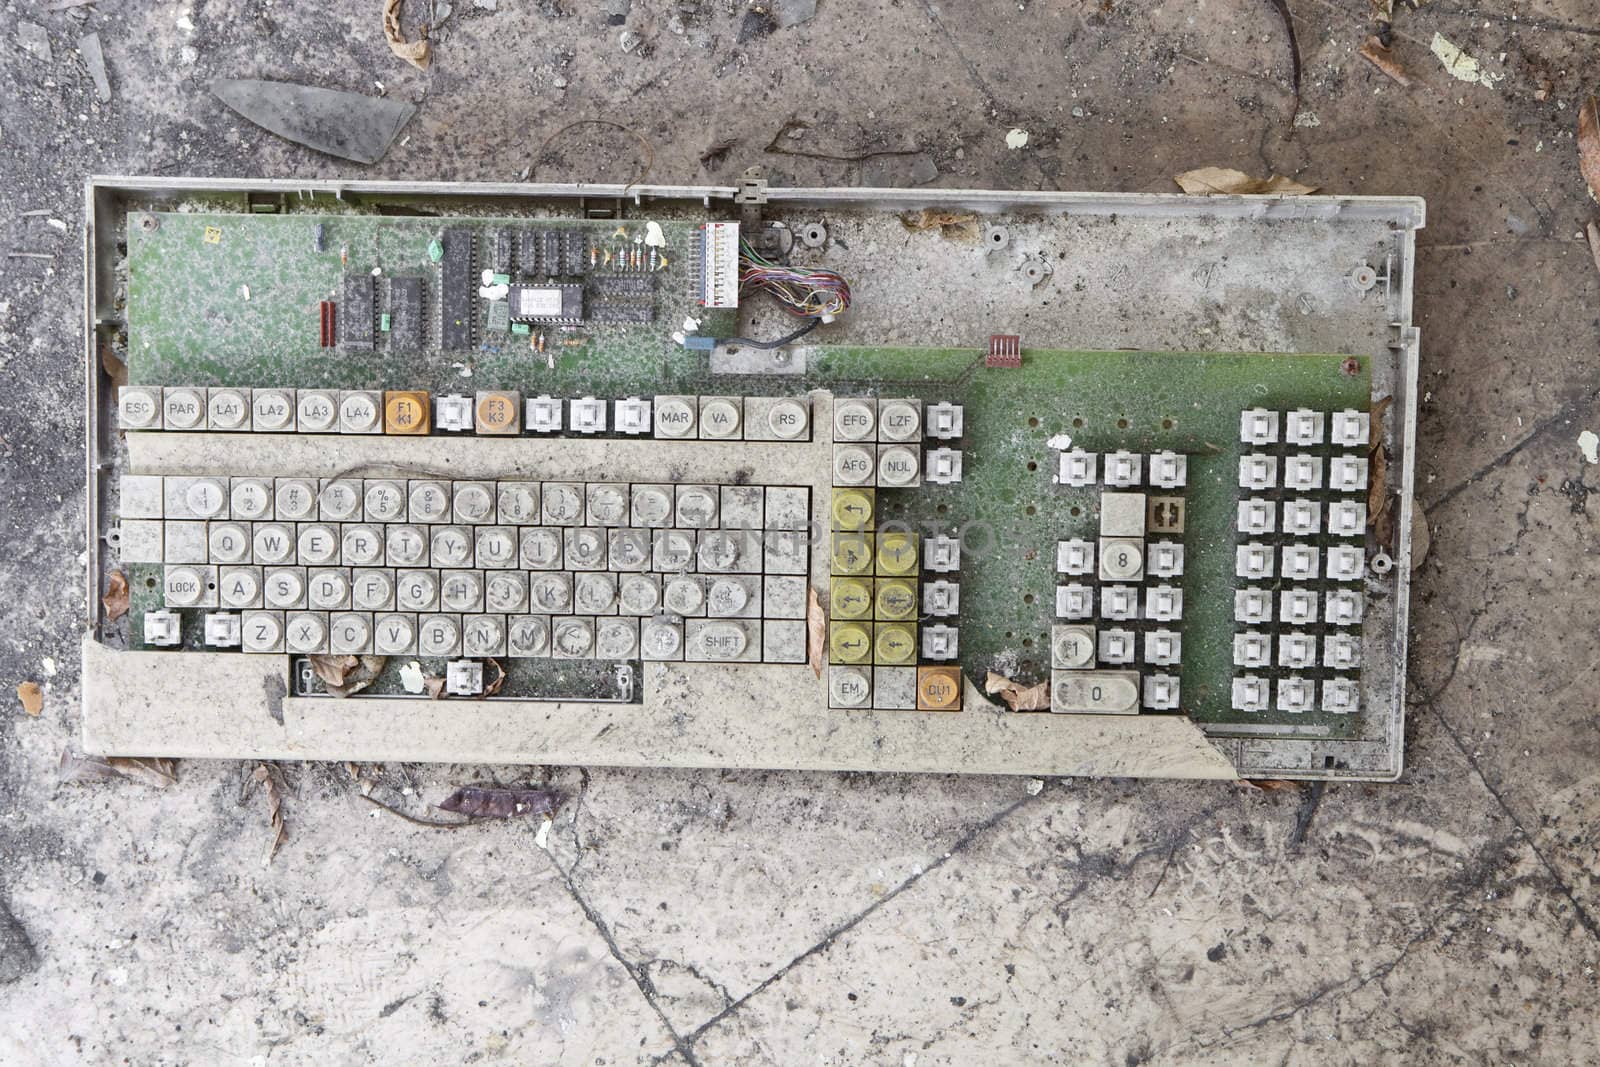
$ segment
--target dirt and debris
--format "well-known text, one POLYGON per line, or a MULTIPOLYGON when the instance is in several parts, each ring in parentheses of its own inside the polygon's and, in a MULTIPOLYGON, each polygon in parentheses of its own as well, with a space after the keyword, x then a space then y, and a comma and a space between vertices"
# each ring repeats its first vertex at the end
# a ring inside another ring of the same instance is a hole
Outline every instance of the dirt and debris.
MULTIPOLYGON (((1581 173, 1592 199, 1600 201, 1600 103, 1595 95, 1589 95, 1579 110, 1576 139, 1581 173)), ((1591 251, 1600 246, 1593 236, 1593 223, 1590 223, 1591 234, 1590 239, 1591 251)), ((1596 251, 1596 262, 1600 265, 1600 251, 1596 251)))
POLYGON ((248 798, 248 794, 258 788, 264 791, 266 797, 271 836, 262 866, 269 865, 287 839, 287 829, 282 807, 282 790, 274 770, 268 763, 259 763, 246 781, 241 791, 240 802, 241 806, 248 798))
POLYGON ((1411 568, 1413 572, 1421 568, 1431 549, 1432 535, 1426 512, 1412 497, 1411 508, 1411 568))
POLYGON ((1367 493, 1367 502, 1369 521, 1375 540, 1381 545, 1393 547, 1395 527, 1393 503, 1394 495, 1387 492, 1388 451, 1384 444, 1383 420, 1393 401, 1393 396, 1385 396, 1374 403, 1371 408, 1369 428, 1369 481, 1367 493))
POLYGON ((560 803, 560 795, 554 792, 530 787, 465 786, 458 789, 436 806, 441 810, 476 818, 491 818, 502 819, 536 814, 548 817, 555 813, 560 803))
POLYGON ((1272 5, 1278 14, 1285 31, 1291 59, 1291 80, 1296 114, 1298 114, 1301 96, 1302 61, 1294 25, 1294 20, 1287 4, 1287 0, 1271 0, 1272 5))
POLYGON ((703 167, 714 167, 723 162, 727 156, 741 141, 738 137, 715 140, 699 155, 699 161, 703 167))
POLYGON ((1436 32, 1430 44, 1430 50, 1454 79, 1493 89, 1505 78, 1504 73, 1489 70, 1475 57, 1467 53, 1453 42, 1436 32))
POLYGON ((1360 55, 1380 71, 1401 86, 1408 87, 1412 84, 1410 75, 1394 56, 1392 50, 1377 36, 1369 36, 1360 49, 1360 55))
POLYGON ((107 588, 101 599, 107 621, 115 622, 128 612, 130 601, 128 582, 122 571, 114 570, 108 575, 107 588))
POLYGON ((431 62, 432 51, 425 30, 418 40, 408 42, 401 27, 401 12, 403 0, 384 0, 382 19, 383 32, 393 54, 421 70, 427 70, 431 62))
POLYGON ((28 715, 34 717, 41 715, 44 704, 44 697, 43 692, 39 684, 33 681, 24 681, 16 686, 16 693, 24 712, 28 715))
POLYGON ((1254 178, 1233 168, 1204 167, 1177 174, 1173 179, 1185 193, 1209 195, 1231 195, 1272 194, 1284 196, 1308 195, 1316 192, 1316 186, 1309 186, 1286 177, 1274 174, 1265 179, 1254 178))
POLYGON ((990 695, 999 695, 1012 711, 1037 711, 1048 710, 1050 706, 1049 685, 1047 681, 1030 686, 1025 686, 991 670, 986 677, 984 685, 985 692, 990 695))

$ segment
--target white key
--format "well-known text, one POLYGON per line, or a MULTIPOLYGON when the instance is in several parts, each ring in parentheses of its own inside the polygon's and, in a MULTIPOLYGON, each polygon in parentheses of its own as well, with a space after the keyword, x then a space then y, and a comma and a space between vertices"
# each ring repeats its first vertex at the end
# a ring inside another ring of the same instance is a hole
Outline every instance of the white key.
POLYGON ((373 480, 365 483, 363 490, 363 501, 366 520, 370 522, 392 522, 401 521, 405 518, 406 498, 403 484, 395 481, 373 480))
POLYGON ((308 612, 294 612, 287 615, 286 622, 285 645, 292 651, 304 654, 320 653, 327 651, 327 626, 326 617, 318 613, 308 612))
POLYGON ((663 619, 646 619, 641 629, 641 651, 643 658, 651 660, 673 660, 681 657, 683 645, 682 624, 663 619))
POLYGON ((240 619, 238 615, 229 613, 208 613, 204 618, 204 643, 209 647, 228 648, 239 647, 241 643, 240 619))
POLYGON ((119 426, 123 429, 156 429, 161 427, 163 408, 159 388, 138 386, 121 386, 118 397, 119 426))
POLYGON ((488 522, 493 520, 494 499, 490 484, 475 482, 459 482, 454 484, 453 510, 455 521, 472 524, 488 522))
POLYGON ((525 610, 527 602, 527 576, 519 571, 506 571, 489 575, 485 584, 485 599, 489 610, 503 614, 516 614, 525 610))
POLYGON ((255 562, 261 564, 275 564, 292 562, 295 554, 296 536, 294 526, 288 523, 265 523, 254 525, 252 535, 253 557, 255 562))
POLYGON ((314 566, 337 563, 339 549, 339 538, 336 528, 330 525, 319 523, 301 524, 298 531, 297 542, 298 561, 302 564, 314 566))
POLYGON ((341 531, 341 552, 344 565, 366 567, 379 565, 384 562, 384 533, 377 525, 353 524, 344 526, 341 531))
POLYGON ((461 646, 461 628, 457 619, 444 615, 430 615, 419 620, 419 647, 423 656, 452 656, 458 654, 461 646))
POLYGON ((476 565, 481 568, 506 569, 516 565, 519 547, 515 529, 511 527, 481 527, 476 530, 475 547, 476 565))
POLYGON ((223 567, 219 573, 219 599, 222 605, 232 609, 260 607, 262 588, 260 571, 253 567, 223 567))
POLYGON ((295 403, 293 390, 275 389, 255 389, 252 396, 252 428, 259 432, 280 432, 292 430, 294 426, 295 403))
POLYGON ((444 571, 440 577, 440 597, 443 610, 460 613, 481 612, 483 601, 483 585, 481 576, 477 571, 464 570, 444 571))
POLYGON ((519 531, 520 535, 519 560, 524 568, 531 570, 552 570, 560 567, 562 559, 562 538, 559 530, 540 528, 524 528, 519 531))
POLYGON ((649 567, 653 549, 650 530, 634 528, 614 528, 608 531, 608 566, 613 571, 643 571, 649 567))
POLYGON ((428 542, 422 527, 410 525, 388 526, 385 533, 386 560, 393 566, 420 566, 426 564, 428 542))
POLYGON ((349 607, 350 585, 347 573, 338 569, 314 569, 307 572, 307 600, 311 609, 330 611, 349 607))
POLYGON ((369 652, 372 646, 372 617, 363 613, 345 612, 329 616, 329 634, 330 652, 337 654, 363 654, 369 652))
POLYGON ((468 656, 500 656, 506 654, 506 634, 503 617, 496 615, 475 615, 463 620, 463 653, 468 656))
POLYGON ((374 621, 374 646, 377 653, 383 655, 407 655, 412 653, 416 646, 416 624, 413 616, 399 613, 392 613, 379 616, 374 621))
POLYGON ((241 646, 243 651, 249 653, 275 653, 282 649, 284 625, 281 614, 270 611, 248 611, 241 615, 241 646))
POLYGON ((587 658, 592 655, 594 647, 594 625, 591 619, 567 617, 554 620, 552 634, 553 654, 560 658, 587 658))
POLYGON ((235 479, 229 492, 232 518, 254 521, 271 518, 273 497, 270 483, 264 479, 235 479))
POLYGON ((547 572, 529 575, 529 592, 530 604, 539 611, 554 614, 571 610, 572 598, 572 576, 564 572, 547 572))
POLYGON ((359 521, 362 498, 360 483, 346 480, 331 480, 324 484, 319 493, 320 518, 325 521, 359 521))
POLYGON ((677 520, 680 526, 695 528, 710 528, 718 525, 719 507, 719 495, 715 487, 694 485, 678 486, 676 506, 677 520))
POLYGON ((618 660, 634 658, 638 648, 638 620, 630 618, 608 618, 597 620, 596 629, 596 658, 618 660))
POLYGON ((499 521, 503 523, 521 525, 536 523, 539 518, 539 482, 504 482, 498 486, 497 500, 499 521))
POLYGON ((663 601, 668 610, 681 616, 693 616, 703 614, 705 603, 705 588, 698 579, 691 576, 677 576, 667 581, 663 595, 663 601))
POLYGON ((208 567, 200 566, 169 566, 164 569, 164 601, 168 607, 199 607, 207 598, 208 567))
POLYGON ((604 526, 626 525, 628 512, 628 498, 626 487, 612 484, 596 483, 587 486, 587 520, 590 524, 604 526))
POLYGON ((210 559, 215 563, 240 563, 248 561, 251 553, 251 536, 246 525, 242 523, 211 523, 208 530, 208 539, 210 559))
POLYGON ((288 521, 296 521, 313 518, 317 500, 317 491, 313 483, 304 479, 279 479, 276 484, 274 505, 276 518, 288 521))
POLYGON ((437 609, 439 588, 437 576, 433 572, 424 570, 408 570, 396 572, 396 601, 401 610, 414 612, 431 611, 437 609))
POLYGON ((203 429, 205 425, 206 407, 203 389, 191 387, 168 387, 163 390, 163 420, 166 430, 194 430, 203 429))
POLYGON ((302 608, 305 604, 305 574, 301 568, 273 568, 265 571, 263 587, 263 596, 265 604, 270 608, 283 609, 302 608))
POLYGON ((571 483, 544 483, 541 504, 543 522, 548 525, 577 525, 581 520, 584 504, 582 487, 571 483))
POLYGON ((337 430, 338 409, 336 399, 331 392, 323 390, 301 390, 297 396, 296 418, 299 431, 317 433, 337 430))
POLYGON ((617 590, 616 575, 604 572, 591 572, 575 575, 574 580, 574 598, 575 610, 585 614, 596 615, 611 614, 615 612, 617 601, 617 590))
POLYGON ((603 569, 606 564, 607 539, 603 531, 591 528, 568 528, 563 531, 564 550, 566 566, 575 570, 588 570, 603 569))
POLYGON ((434 481, 415 481, 410 484, 408 491, 409 519, 414 523, 434 523, 444 521, 449 511, 451 498, 445 483, 434 481))
POLYGON ((513 657, 522 658, 542 657, 549 655, 549 622, 544 616, 520 616, 510 621, 508 631, 508 654, 513 657))
POLYGON ((351 578, 351 590, 352 602, 358 610, 372 612, 389 610, 394 604, 394 580, 388 571, 380 569, 360 569, 353 572, 351 578))
POLYGON ((221 480, 210 478, 200 478, 194 480, 185 491, 184 500, 190 512, 195 518, 208 519, 219 517, 225 513, 229 502, 229 495, 221 480))
POLYGON ((620 608, 625 614, 643 616, 652 614, 661 603, 661 595, 658 580, 655 575, 635 574, 624 574, 620 580, 619 595, 620 608))
POLYGON ((437 527, 432 530, 430 545, 430 556, 433 565, 437 567, 471 567, 472 541, 467 530, 462 527, 437 527))

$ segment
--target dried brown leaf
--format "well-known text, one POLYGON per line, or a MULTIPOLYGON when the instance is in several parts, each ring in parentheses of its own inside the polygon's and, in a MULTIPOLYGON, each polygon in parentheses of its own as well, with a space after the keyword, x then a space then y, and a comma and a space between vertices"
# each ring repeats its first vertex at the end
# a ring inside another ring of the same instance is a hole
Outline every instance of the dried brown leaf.
POLYGON ((977 214, 969 212, 956 212, 927 208, 920 211, 902 213, 899 217, 903 226, 912 231, 923 231, 937 228, 946 239, 975 240, 980 236, 977 214))
POLYGON ((1257 790, 1270 792, 1285 791, 1298 791, 1301 787, 1301 783, 1291 780, 1267 779, 1240 779, 1241 784, 1257 790))
POLYGON ((497 660, 491 658, 487 660, 487 664, 493 667, 495 674, 494 678, 486 683, 479 699, 489 698, 499 693, 503 687, 508 673, 497 660))
POLYGON ((258 764, 249 781, 255 785, 264 787, 267 798, 269 819, 272 832, 272 836, 263 865, 270 864, 276 853, 287 839, 286 825, 282 810, 282 800, 280 788, 267 763, 258 764))
POLYGON ((437 806, 442 810, 461 814, 471 817, 508 818, 533 814, 552 816, 558 808, 561 798, 556 792, 525 787, 492 787, 466 786, 458 789, 437 806))
POLYGON ((1409 74, 1393 57, 1391 50, 1385 47, 1376 36, 1368 37, 1358 52, 1381 72, 1401 86, 1408 86, 1412 83, 1409 74))
POLYGON ((1579 110, 1577 136, 1577 147, 1579 155, 1580 171, 1587 185, 1591 198, 1600 201, 1600 104, 1595 95, 1590 95, 1579 110))
POLYGON ((1227 168, 1205 167, 1178 174, 1174 180, 1184 192, 1192 194, 1217 195, 1271 194, 1285 196, 1306 195, 1316 192, 1316 187, 1305 185, 1283 176, 1273 175, 1266 179, 1253 178, 1240 171, 1227 168))
POLYGON ((1600 225, 1591 220, 1587 223, 1585 231, 1589 248, 1597 270, 1600 270, 1600 225))
POLYGON ((816 588, 810 587, 807 611, 807 620, 809 655, 809 663, 818 679, 822 676, 824 657, 826 649, 827 626, 826 615, 816 588))
POLYGON ((383 9, 382 22, 385 37, 393 53, 400 58, 423 70, 427 69, 431 61, 431 46, 425 37, 416 41, 406 41, 401 27, 400 14, 402 0, 385 0, 383 9))
POLYGON ((64 783, 126 779, 140 782, 158 788, 165 788, 177 782, 176 761, 168 758, 137 758, 115 757, 108 759, 77 755, 69 749, 62 753, 58 769, 59 780, 64 783))
POLYGON ((22 705, 24 712, 30 716, 37 717, 43 712, 44 697, 41 688, 36 682, 26 681, 17 685, 16 694, 22 705))
POLYGON ((126 365, 115 353, 109 345, 100 345, 100 358, 102 369, 109 379, 114 390, 119 389, 128 383, 128 370, 126 365))
POLYGON ((1029 711, 1048 710, 1050 703, 1049 682, 1041 682, 1032 686, 1024 686, 996 672, 990 671, 985 678, 985 691, 990 695, 999 695, 1012 711, 1029 711))
POLYGON ((424 678, 423 682, 425 690, 432 699, 441 699, 445 693, 446 678, 442 676, 429 676, 424 678))
POLYGON ((353 655, 339 655, 313 654, 308 657, 315 673, 327 686, 334 687, 343 686, 348 675, 359 665, 359 658, 353 655))
POLYGON ((125 615, 129 609, 130 599, 129 588, 126 576, 120 571, 112 571, 108 578, 107 589, 101 600, 108 622, 113 622, 125 615))

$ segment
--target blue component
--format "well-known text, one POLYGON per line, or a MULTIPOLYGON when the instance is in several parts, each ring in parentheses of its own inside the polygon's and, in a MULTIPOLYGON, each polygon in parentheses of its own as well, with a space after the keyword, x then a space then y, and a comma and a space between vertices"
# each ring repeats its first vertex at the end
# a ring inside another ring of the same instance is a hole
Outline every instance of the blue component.
POLYGON ((701 351, 713 351, 717 342, 714 337, 699 335, 689 335, 685 337, 684 344, 687 349, 701 351))

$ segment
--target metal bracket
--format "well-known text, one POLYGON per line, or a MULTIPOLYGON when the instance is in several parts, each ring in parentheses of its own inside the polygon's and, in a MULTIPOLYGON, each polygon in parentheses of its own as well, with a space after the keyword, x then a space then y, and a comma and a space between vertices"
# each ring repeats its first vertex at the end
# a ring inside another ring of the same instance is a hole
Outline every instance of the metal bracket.
POLYGON ((754 167, 739 180, 734 197, 734 203, 741 205, 765 205, 768 201, 768 183, 754 167))

